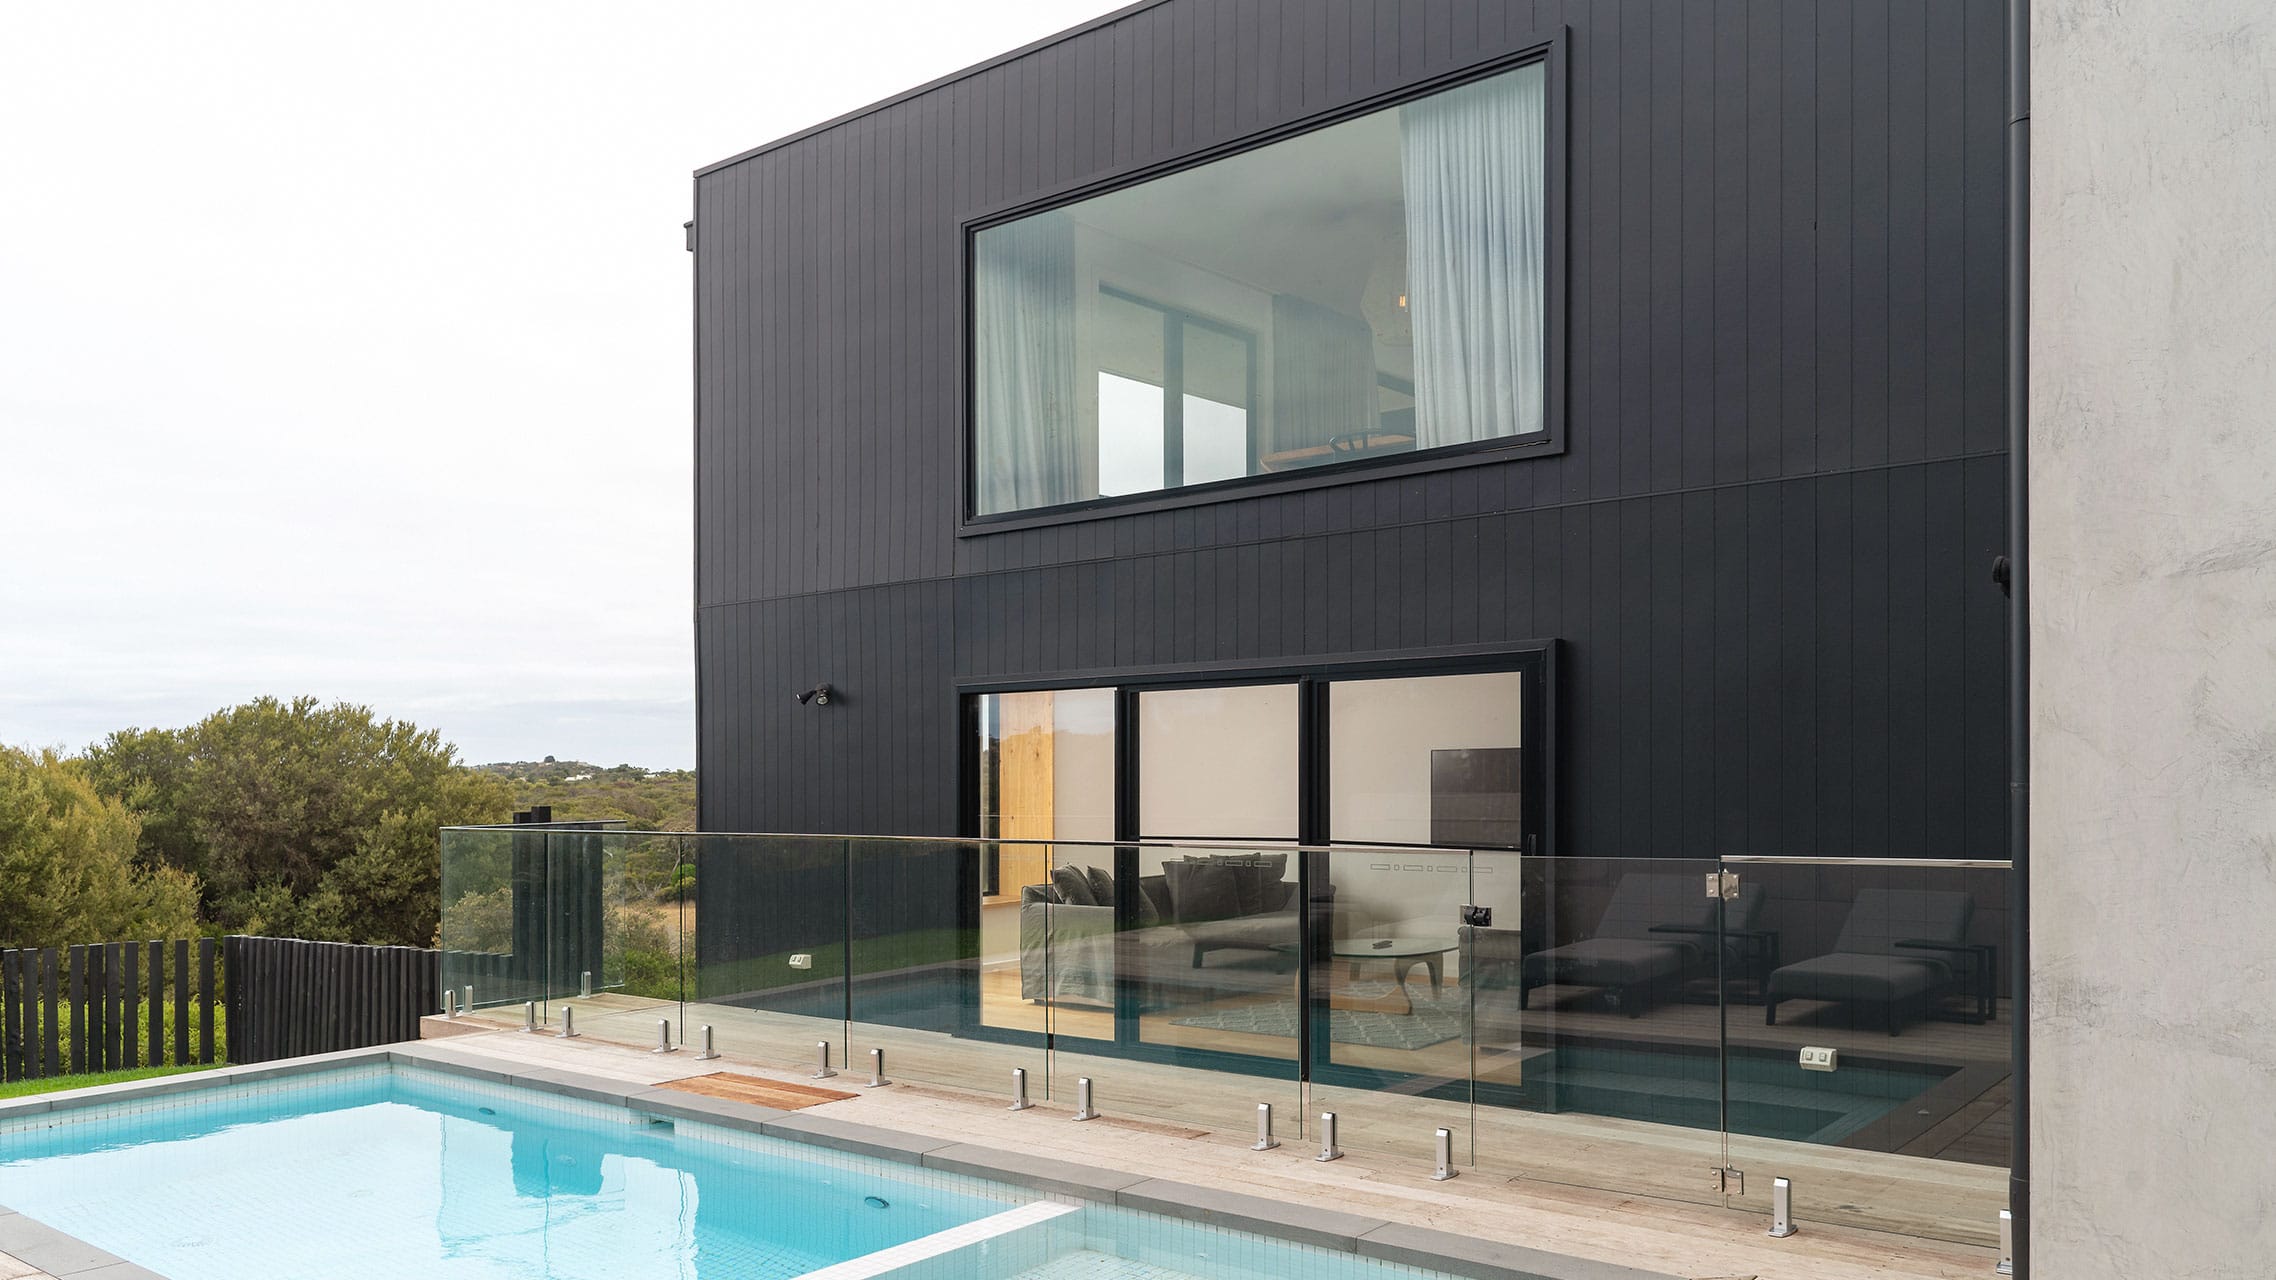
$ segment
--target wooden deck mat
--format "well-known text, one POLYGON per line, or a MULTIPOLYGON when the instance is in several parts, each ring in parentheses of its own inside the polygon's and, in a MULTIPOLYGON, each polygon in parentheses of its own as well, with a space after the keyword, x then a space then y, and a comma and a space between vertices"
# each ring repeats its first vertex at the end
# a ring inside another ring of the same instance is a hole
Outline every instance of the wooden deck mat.
POLYGON ((731 1100, 778 1110, 793 1110, 856 1097, 854 1093, 786 1082, 781 1082, 728 1072, 716 1073, 664 1082, 655 1087, 731 1100))

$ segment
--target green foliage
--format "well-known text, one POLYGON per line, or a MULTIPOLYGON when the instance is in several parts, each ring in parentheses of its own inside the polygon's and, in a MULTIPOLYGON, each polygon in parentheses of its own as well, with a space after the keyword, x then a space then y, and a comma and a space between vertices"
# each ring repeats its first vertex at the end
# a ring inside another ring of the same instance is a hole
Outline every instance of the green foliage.
POLYGON ((485 892, 468 893, 453 900, 444 908, 440 930, 441 944, 453 950, 506 954, 512 951, 513 888, 509 885, 485 892))
POLYGON ((212 1064, 170 1065, 144 1067, 115 1071, 12 1081, 0 1084, 0 1099, 12 1098, 214 1069, 222 1064, 218 1062, 212 1064))
POLYGON ((556 819, 586 821, 621 820, 630 831, 696 831, 696 776, 693 770, 649 771, 627 764, 603 767, 580 761, 558 762, 549 757, 545 761, 497 763, 480 766, 481 770, 507 780, 513 787, 513 805, 518 811, 541 805, 551 806, 556 819))
POLYGON ((359 942, 432 946, 440 908, 438 827, 505 821, 511 810, 511 787, 500 779, 460 767, 438 733, 401 721, 377 719, 363 706, 265 698, 219 712, 183 730, 125 730, 90 749, 87 768, 100 790, 145 816, 137 848, 141 865, 190 873, 202 884, 203 917, 220 930, 359 942))
POLYGON ((192 874, 169 866, 137 866, 136 851, 143 826, 121 800, 100 793, 82 761, 0 747, 0 946, 58 946, 84 942, 191 936, 196 930, 199 886, 192 874))

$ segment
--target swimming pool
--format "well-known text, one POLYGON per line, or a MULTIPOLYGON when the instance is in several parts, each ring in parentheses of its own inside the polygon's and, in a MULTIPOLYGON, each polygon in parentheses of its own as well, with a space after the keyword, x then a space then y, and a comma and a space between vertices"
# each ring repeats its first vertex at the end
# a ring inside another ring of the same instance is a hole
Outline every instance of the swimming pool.
POLYGON ((1564 1046, 1529 1062, 1526 1083, 1519 1096, 1541 1110, 1610 1116, 1711 1130, 1727 1122, 1732 1133, 1820 1144, 1840 1143, 1914 1100, 1955 1073, 1955 1067, 1849 1059, 1838 1073, 1805 1072, 1786 1051, 1767 1053, 1732 1048, 1725 1056, 1728 1082, 1718 1077, 1716 1057, 1710 1054, 1681 1055, 1612 1046, 1564 1046))
POLYGON ((788 1277, 1001 1280, 1112 1276, 1118 1279, 1444 1280, 1440 1274, 1357 1254, 1185 1221, 917 1165, 388 1061, 0 1119, 0 1204, 171 1280, 442 1277, 446 1280, 775 1280, 788 1277))

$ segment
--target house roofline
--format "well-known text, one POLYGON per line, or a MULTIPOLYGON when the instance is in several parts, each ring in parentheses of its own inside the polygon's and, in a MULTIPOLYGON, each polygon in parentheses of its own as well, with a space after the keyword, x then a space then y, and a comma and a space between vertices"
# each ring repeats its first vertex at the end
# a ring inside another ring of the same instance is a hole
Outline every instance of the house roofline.
POLYGON ((1073 26, 826 120, 696 169, 693 176, 699 180, 720 170, 839 127, 867 115, 910 101, 946 86, 1125 19, 1165 3, 1169 0, 1137 0, 1073 26))

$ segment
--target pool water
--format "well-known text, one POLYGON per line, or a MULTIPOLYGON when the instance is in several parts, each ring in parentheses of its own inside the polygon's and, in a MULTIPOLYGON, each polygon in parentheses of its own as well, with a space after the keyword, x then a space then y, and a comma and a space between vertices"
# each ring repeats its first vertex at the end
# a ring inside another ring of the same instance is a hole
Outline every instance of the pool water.
MULTIPOLYGON (((1733 1051, 1729 1056, 1728 1113, 1732 1133, 1822 1144, 1838 1143, 1866 1128, 1953 1074, 1953 1068, 1921 1064, 1846 1064, 1836 1073, 1803 1071, 1792 1059, 1733 1051)), ((1527 1101, 1546 1110, 1610 1116, 1709 1129, 1722 1123, 1724 1100, 1712 1055, 1676 1055, 1646 1050, 1567 1046, 1527 1064, 1527 1101)))
POLYGON ((627 1111, 415 1072, 381 1068, 249 1084, 212 1096, 176 1094, 121 1107, 53 1113, 0 1126, 0 1203, 174 1280, 247 1280, 252 1277, 616 1280, 790 1277, 993 1215, 1033 1198, 1005 1187, 695 1124, 676 1128, 627 1111))

